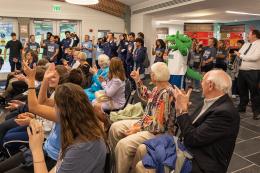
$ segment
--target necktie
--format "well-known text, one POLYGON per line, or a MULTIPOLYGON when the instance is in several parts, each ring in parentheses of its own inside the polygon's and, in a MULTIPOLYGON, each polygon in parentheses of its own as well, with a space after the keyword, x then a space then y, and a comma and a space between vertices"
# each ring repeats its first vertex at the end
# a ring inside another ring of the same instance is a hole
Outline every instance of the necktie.
MULTIPOLYGON (((249 51, 252 45, 252 42, 244 53, 245 56, 249 51)), ((242 63, 242 59, 240 59, 239 64, 240 67, 242 63)))
POLYGON ((251 43, 248 48, 244 53, 245 56, 249 51, 252 45, 252 43, 251 43))

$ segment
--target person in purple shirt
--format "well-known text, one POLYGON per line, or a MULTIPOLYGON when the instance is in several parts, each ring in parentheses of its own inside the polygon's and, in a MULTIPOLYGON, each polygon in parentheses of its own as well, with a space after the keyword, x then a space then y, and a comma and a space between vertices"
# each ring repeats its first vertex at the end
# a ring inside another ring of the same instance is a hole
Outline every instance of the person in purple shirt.
MULTIPOLYGON (((101 111, 113 110, 122 108, 124 105, 126 101, 125 96, 125 82, 126 76, 125 78, 125 73, 122 61, 118 58, 112 58, 110 62, 108 77, 109 80, 107 82, 101 75, 99 78, 99 82, 100 80, 103 89, 104 89, 106 96, 108 96, 110 100, 106 102, 102 102, 100 103, 97 99, 93 101, 96 110, 101 109, 101 111)), ((101 121, 104 117, 100 117, 101 121)))

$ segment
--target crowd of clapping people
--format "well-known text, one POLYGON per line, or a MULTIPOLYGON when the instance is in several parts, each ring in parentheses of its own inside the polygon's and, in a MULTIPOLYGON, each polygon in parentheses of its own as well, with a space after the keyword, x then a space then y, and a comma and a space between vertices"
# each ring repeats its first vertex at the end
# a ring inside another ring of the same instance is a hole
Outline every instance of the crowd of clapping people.
POLYGON ((203 75, 203 79, 199 81, 193 80, 192 87, 194 92, 203 92, 203 101, 194 112, 189 112, 191 90, 187 85, 185 89, 169 83, 171 75, 167 63, 167 56, 171 51, 163 40, 158 39, 152 49, 155 60, 150 67, 151 86, 145 86, 145 70, 148 66, 145 62, 148 57, 147 49, 144 43, 144 33, 137 33, 121 34, 117 41, 112 32, 103 38, 99 38, 96 43, 94 36, 91 40, 89 35, 85 35, 84 41, 80 42, 79 38, 76 34, 65 31, 66 38, 60 42, 59 37, 47 32, 47 39, 42 39, 40 44, 36 43, 34 35, 23 45, 16 38, 16 34, 12 32, 12 40, 7 43, 4 54, 6 58, 6 49, 10 49, 9 58, 12 72, 8 75, 5 90, 1 97, 1 104, 7 109, 5 119, 0 125, 0 172, 17 173, 44 173, 48 172, 69 173, 95 173, 114 172, 119 173, 172 172, 170 171, 189 173, 215 172, 219 173, 226 172, 234 150, 236 138, 239 130, 239 112, 245 111, 250 98, 255 120, 259 118, 259 111, 260 56, 259 52, 260 32, 256 30, 249 33, 249 44, 241 40, 238 43, 240 50, 230 54, 229 50, 224 41, 218 41, 214 38, 209 38, 209 45, 205 47, 195 39, 189 54, 188 65, 203 75), (143 103, 144 108, 138 118, 131 118, 127 115, 116 121, 111 121, 110 112, 126 110, 129 98, 126 94, 129 90, 134 91, 143 103), (240 102, 238 110, 234 105, 230 94, 231 88, 233 96, 240 95, 240 102), (184 147, 181 159, 178 150, 174 151, 178 145, 184 147), (43 53, 42 59, 37 59, 42 47, 43 53), (174 143, 174 136, 179 136, 178 141, 174 143))

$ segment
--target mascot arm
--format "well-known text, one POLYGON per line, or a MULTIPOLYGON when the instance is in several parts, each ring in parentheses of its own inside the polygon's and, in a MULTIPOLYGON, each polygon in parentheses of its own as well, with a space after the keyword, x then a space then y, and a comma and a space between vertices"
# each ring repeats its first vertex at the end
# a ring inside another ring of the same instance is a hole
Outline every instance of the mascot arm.
POLYGON ((201 81, 203 77, 202 76, 199 72, 196 71, 191 69, 191 68, 188 67, 187 69, 186 76, 187 76, 195 80, 197 80, 201 81))

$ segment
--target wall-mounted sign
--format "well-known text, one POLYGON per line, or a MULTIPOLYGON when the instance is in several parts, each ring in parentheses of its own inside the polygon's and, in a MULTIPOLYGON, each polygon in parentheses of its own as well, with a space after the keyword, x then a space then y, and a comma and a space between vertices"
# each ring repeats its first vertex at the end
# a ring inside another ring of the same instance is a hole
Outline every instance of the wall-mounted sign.
POLYGON ((245 25, 222 25, 220 29, 220 32, 245 32, 245 25))
POLYGON ((53 5, 52 10, 53 8, 53 12, 61 12, 61 6, 59 5, 53 5))
POLYGON ((184 26, 184 31, 187 32, 213 32, 214 30, 214 25, 211 23, 200 23, 202 24, 196 23, 185 23, 184 26))

